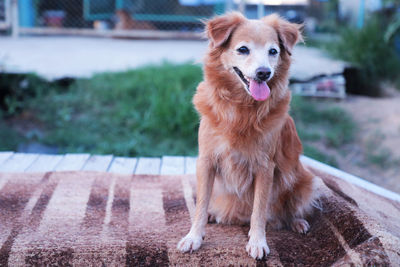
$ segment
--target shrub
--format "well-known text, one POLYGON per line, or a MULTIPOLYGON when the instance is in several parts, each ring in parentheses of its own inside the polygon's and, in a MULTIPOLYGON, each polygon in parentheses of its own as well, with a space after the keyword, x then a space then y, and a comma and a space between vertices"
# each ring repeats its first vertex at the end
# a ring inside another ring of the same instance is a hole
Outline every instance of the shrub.
POLYGON ((10 74, 0 73, 0 109, 3 110, 5 116, 14 115, 24 109, 27 102, 31 99, 35 97, 39 97, 44 94, 47 88, 48 82, 41 78, 33 74, 10 74))
MULTIPOLYGON (((16 150, 19 144, 26 140, 25 139, 25 138, 18 133, 18 132, 11 128, 3 122, 0 122, 0 151, 16 150)), ((1 116, 1 111, 0 114, 1 116)))
POLYGON ((378 96, 381 94, 380 85, 380 81, 385 80, 390 80, 394 81, 399 78, 398 74, 400 70, 400 61, 395 51, 394 46, 386 41, 384 37, 386 28, 377 18, 373 18, 361 29, 357 29, 349 28, 342 30, 340 34, 341 38, 339 41, 332 43, 329 50, 336 56, 346 61, 353 63, 359 70, 359 80, 364 94, 372 96, 378 96))

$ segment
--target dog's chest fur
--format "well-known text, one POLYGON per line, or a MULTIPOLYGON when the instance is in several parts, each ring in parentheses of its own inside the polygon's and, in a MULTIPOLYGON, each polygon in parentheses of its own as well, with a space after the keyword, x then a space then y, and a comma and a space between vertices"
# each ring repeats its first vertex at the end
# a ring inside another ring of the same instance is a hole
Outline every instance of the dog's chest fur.
POLYGON ((230 193, 238 195, 240 197, 247 191, 248 191, 253 182, 254 175, 262 169, 268 168, 268 162, 271 157, 272 149, 267 146, 267 144, 271 143, 272 135, 270 134, 265 134, 259 139, 247 144, 242 145, 242 147, 236 147, 231 144, 225 139, 221 137, 218 143, 215 147, 214 153, 216 161, 217 179, 221 179, 221 181, 224 185, 225 189, 230 193))

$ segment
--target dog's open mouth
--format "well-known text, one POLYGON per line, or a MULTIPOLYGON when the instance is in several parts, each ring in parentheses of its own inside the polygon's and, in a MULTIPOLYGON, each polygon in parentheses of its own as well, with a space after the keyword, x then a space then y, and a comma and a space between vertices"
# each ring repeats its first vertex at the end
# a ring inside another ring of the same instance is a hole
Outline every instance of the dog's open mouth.
POLYGON ((252 96, 255 100, 260 101, 266 100, 269 97, 270 93, 270 89, 266 82, 267 81, 262 81, 247 77, 241 72, 239 68, 235 67, 233 67, 233 68, 235 72, 243 83, 244 83, 246 91, 252 96))

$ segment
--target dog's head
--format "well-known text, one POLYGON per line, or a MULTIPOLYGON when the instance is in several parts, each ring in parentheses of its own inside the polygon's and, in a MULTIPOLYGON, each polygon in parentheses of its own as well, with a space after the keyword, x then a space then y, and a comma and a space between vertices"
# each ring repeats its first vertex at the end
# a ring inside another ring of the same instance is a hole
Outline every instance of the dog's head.
POLYGON ((243 85, 243 89, 256 100, 261 101, 266 100, 270 95, 270 89, 269 85, 274 79, 278 79, 280 75, 286 75, 287 70, 292 49, 297 42, 302 39, 299 25, 287 21, 281 18, 277 15, 270 15, 265 17, 260 20, 249 20, 239 13, 234 12, 229 14, 217 17, 208 21, 206 25, 206 32, 210 42, 211 50, 219 51, 219 57, 223 67, 243 85))

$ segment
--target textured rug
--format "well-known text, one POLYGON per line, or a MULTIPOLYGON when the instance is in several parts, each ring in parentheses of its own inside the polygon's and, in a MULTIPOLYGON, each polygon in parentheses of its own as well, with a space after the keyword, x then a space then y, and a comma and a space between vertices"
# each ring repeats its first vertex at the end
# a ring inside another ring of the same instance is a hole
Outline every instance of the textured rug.
POLYGON ((284 230, 276 231, 267 229, 267 238, 271 253, 266 259, 258 261, 251 259, 245 251, 249 226, 242 226, 209 224, 203 245, 200 250, 189 254, 182 254, 176 250, 177 241, 189 230, 191 217, 194 211, 193 176, 126 176, 107 173, 79 172, 58 172, 31 174, 0 174, 0 266, 165 266, 169 265, 192 266, 218 266, 305 265, 309 266, 348 265, 389 265, 398 266, 400 262, 400 204, 380 197, 334 177, 315 172, 322 178, 320 190, 325 191, 322 199, 323 211, 317 210, 309 220, 311 227, 309 234, 303 235, 284 230))

